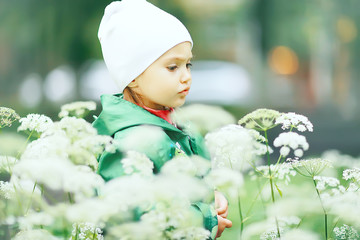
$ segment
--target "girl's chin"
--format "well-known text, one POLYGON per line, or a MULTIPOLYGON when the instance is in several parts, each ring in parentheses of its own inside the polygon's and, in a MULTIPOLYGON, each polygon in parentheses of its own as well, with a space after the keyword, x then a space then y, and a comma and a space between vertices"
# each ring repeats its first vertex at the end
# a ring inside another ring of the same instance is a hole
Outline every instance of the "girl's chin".
POLYGON ((174 105, 170 107, 172 108, 175 108, 183 106, 185 103, 185 98, 183 101, 179 101, 175 104, 172 104, 174 105))

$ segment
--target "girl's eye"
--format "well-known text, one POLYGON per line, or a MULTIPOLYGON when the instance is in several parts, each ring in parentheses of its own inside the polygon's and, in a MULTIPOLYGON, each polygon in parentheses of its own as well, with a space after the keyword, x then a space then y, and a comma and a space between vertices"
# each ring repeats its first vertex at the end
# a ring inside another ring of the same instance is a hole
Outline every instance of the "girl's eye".
POLYGON ((192 63, 188 63, 187 62, 186 67, 189 69, 193 66, 192 63))
POLYGON ((167 70, 174 71, 177 67, 177 65, 174 65, 166 67, 169 69, 167 70))

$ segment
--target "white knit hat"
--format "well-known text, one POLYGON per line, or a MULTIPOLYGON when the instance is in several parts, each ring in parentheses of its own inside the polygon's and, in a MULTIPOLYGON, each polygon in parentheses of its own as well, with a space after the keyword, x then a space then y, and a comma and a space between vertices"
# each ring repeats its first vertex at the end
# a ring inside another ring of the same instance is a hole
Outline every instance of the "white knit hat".
POLYGON ((124 0, 113 2, 106 7, 104 15, 101 21, 98 33, 98 37, 100 41, 104 60, 112 78, 114 79, 122 92, 126 86, 143 72, 164 53, 180 43, 188 41, 193 44, 191 37, 187 29, 178 19, 144 0, 124 0))

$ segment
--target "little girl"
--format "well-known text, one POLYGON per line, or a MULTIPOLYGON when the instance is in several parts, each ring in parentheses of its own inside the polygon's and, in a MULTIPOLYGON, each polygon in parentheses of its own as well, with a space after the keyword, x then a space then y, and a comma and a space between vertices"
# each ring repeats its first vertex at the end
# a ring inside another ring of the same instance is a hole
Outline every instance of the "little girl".
MULTIPOLYGON (((205 158, 210 158, 204 148, 203 139, 199 136, 190 136, 183 132, 171 121, 170 114, 175 108, 183 105, 191 86, 191 76, 190 72, 193 42, 187 29, 178 19, 144 0, 124 0, 111 3, 106 9, 100 25, 98 35, 101 45, 104 59, 111 76, 117 84, 121 93, 114 95, 103 95, 101 99, 103 110, 93 124, 100 134, 113 136, 120 144, 129 145, 128 137, 135 139, 139 136, 139 142, 135 141, 133 149, 146 154, 154 163, 154 172, 157 173, 165 162, 170 160, 179 152, 189 155, 199 155, 205 158), (162 133, 160 137, 146 134, 149 126, 157 127, 162 133)), ((202 213, 204 226, 211 232, 217 226, 216 238, 220 236, 224 229, 233 225, 227 218, 228 202, 221 193, 215 191, 215 202, 218 207, 215 215, 207 204, 197 203, 196 208, 202 213)), ((124 175, 120 160, 122 154, 105 152, 99 160, 99 173, 106 181, 124 175)))

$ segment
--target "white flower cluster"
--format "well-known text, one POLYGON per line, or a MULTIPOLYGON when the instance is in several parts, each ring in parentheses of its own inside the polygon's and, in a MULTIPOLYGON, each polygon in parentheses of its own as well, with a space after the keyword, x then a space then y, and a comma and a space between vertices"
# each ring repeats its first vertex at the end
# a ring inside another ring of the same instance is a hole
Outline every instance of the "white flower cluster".
POLYGON ((328 213, 338 217, 343 221, 359 229, 360 227, 360 218, 359 220, 360 212, 360 195, 357 187, 354 189, 348 189, 345 191, 327 198, 325 199, 324 204, 328 210, 328 213))
POLYGON ((295 216, 289 216, 283 217, 285 216, 281 216, 277 218, 279 225, 284 227, 287 226, 294 226, 298 225, 301 221, 301 219, 299 217, 295 216))
POLYGON ((284 157, 285 157, 289 154, 290 150, 290 148, 294 150, 294 155, 298 157, 302 157, 303 155, 303 151, 304 151, 308 150, 309 146, 309 145, 306 140, 305 136, 300 135, 294 132, 286 132, 284 133, 280 133, 278 137, 274 140, 274 143, 273 143, 275 147, 281 147, 280 152, 280 154, 284 157))
POLYGON ((141 221, 160 230, 160 231, 164 233, 164 237, 160 239, 193 239, 206 240, 210 236, 210 232, 201 227, 202 223, 196 217, 195 219, 193 213, 190 209, 190 204, 185 202, 181 200, 176 200, 170 203, 160 203, 156 204, 152 210, 145 214, 141 217, 141 221))
POLYGON ((52 135, 60 135, 58 134, 64 135, 68 138, 69 138, 71 142, 74 142, 90 136, 94 136, 98 134, 95 128, 93 128, 91 124, 87 122, 83 119, 78 119, 74 117, 65 117, 58 122, 54 123, 54 125, 45 132, 44 133, 44 137, 52 135))
POLYGON ((77 101, 79 102, 75 102, 63 105, 61 108, 61 110, 58 116, 61 118, 74 116, 72 117, 82 118, 86 116, 90 111, 96 110, 96 103, 92 101, 77 101))
POLYGON ((153 171, 154 165, 153 163, 145 154, 133 151, 128 151, 125 158, 122 159, 121 162, 123 166, 124 172, 126 175, 130 175, 139 174, 140 176, 149 177, 153 176, 153 171))
POLYGON ((318 158, 312 158, 314 159, 301 160, 291 159, 287 159, 288 162, 290 162, 294 169, 300 174, 307 177, 313 177, 320 174, 325 168, 329 168, 332 167, 331 163, 328 161, 324 159, 318 158))
POLYGON ((258 109, 246 115, 238 121, 238 123, 246 128, 258 130, 256 131, 266 131, 278 125, 275 123, 276 119, 281 115, 278 111, 270 109, 258 109))
POLYGON ((75 166, 70 160, 63 158, 57 158, 38 159, 23 159, 14 167, 13 176, 21 176, 21 178, 25 178, 44 185, 53 190, 61 190, 78 194, 80 198, 82 195, 90 196, 95 194, 94 189, 100 186, 104 183, 101 177, 86 166, 75 166))
POLYGON ((347 169, 343 171, 343 179, 348 180, 350 180, 359 184, 360 184, 360 168, 354 168, 352 169, 347 169))
POLYGON ((12 184, 8 182, 0 181, 0 195, 1 195, 6 199, 11 199, 15 192, 15 190, 13 184, 12 184))
POLYGON ((360 239, 360 236, 356 229, 354 227, 344 224, 340 227, 335 227, 333 231, 337 240, 356 240, 360 239))
POLYGON ((143 221, 138 221, 136 222, 129 222, 115 226, 111 227, 107 233, 106 237, 111 237, 108 239, 134 240, 147 240, 154 239, 161 240, 165 239, 164 234, 161 232, 155 227, 150 223, 143 221))
MULTIPOLYGON (((272 177, 276 179, 277 180, 284 180, 285 184, 288 185, 292 179, 289 177, 297 175, 296 174, 296 172, 290 163, 282 163, 276 165, 272 164, 270 165, 270 169, 272 173, 272 177)), ((257 166, 255 170, 250 171, 249 175, 252 176, 252 179, 256 179, 259 175, 255 173, 257 172, 261 172, 261 176, 264 177, 268 178, 270 177, 269 170, 269 166, 268 166, 262 165, 264 166, 257 166)))
POLYGON ((16 121, 20 119, 20 117, 13 109, 4 107, 0 107, 0 129, 7 126, 10 127, 14 121, 16 121))
MULTIPOLYGON (((154 187, 153 192, 155 198, 161 201, 166 201, 168 202, 174 199, 183 199, 183 201, 189 201, 193 202, 200 201, 208 198, 209 194, 213 195, 213 189, 206 185, 204 180, 189 176, 185 174, 179 174, 171 176, 161 174, 157 177, 153 183, 154 187)), ((236 182, 232 184, 237 184, 236 182)))
POLYGON ((216 169, 211 171, 205 178, 204 180, 211 186, 213 186, 213 188, 217 189, 228 196, 232 198, 236 197, 240 188, 243 184, 244 180, 242 175, 239 171, 235 171, 227 168, 219 168, 221 169, 216 169))
POLYGON ((41 184, 52 190, 60 191, 61 190, 75 195, 75 199, 79 199, 85 196, 93 196, 95 193, 94 189, 99 187, 105 183, 99 175, 94 172, 97 167, 97 162, 96 157, 106 148, 111 145, 112 138, 108 136, 99 136, 91 124, 82 119, 65 117, 58 122, 52 123, 51 127, 44 131, 40 138, 32 142, 28 145, 19 162, 15 164, 13 171, 15 176, 20 176, 41 184))
POLYGON ((35 132, 39 135, 48 129, 52 126, 53 122, 50 118, 44 115, 36 114, 29 114, 24 118, 22 118, 18 121, 22 124, 18 127, 17 131, 22 131, 35 132))
POLYGON ((50 214, 46 212, 42 211, 43 212, 38 212, 31 210, 26 214, 27 215, 18 218, 19 228, 22 230, 30 230, 35 228, 38 226, 49 226, 54 223, 54 217, 50 214))
MULTIPOLYGON (((260 240, 280 240, 279 236, 278 238, 278 234, 277 227, 276 229, 275 227, 265 232, 260 235, 260 240)), ((280 234, 281 236, 284 232, 285 231, 281 228, 279 228, 280 234)))
POLYGON ((248 164, 255 161, 258 155, 262 155, 266 153, 266 147, 263 143, 259 142, 265 139, 257 132, 253 130, 244 128, 238 125, 228 125, 214 132, 209 133, 205 136, 206 144, 210 152, 212 159, 212 163, 214 168, 228 167, 234 169, 241 170, 243 171, 252 167, 248 164))
POLYGON ((284 233, 282 236, 282 239, 287 240, 305 240, 303 239, 310 240, 319 240, 321 239, 319 235, 313 232, 299 229, 292 229, 284 233))
POLYGON ((317 182, 316 187, 319 191, 321 191, 325 190, 327 186, 332 187, 338 187, 340 185, 340 181, 336 178, 332 177, 318 176, 314 176, 313 180, 314 179, 317 182))
POLYGON ((278 117, 276 119, 275 123, 278 124, 282 124, 282 128, 283 130, 291 128, 291 129, 294 128, 298 129, 301 132, 303 132, 307 130, 311 132, 313 131, 313 126, 311 122, 309 121, 307 117, 293 112, 288 112, 290 113, 283 113, 278 117))
MULTIPOLYGON (((301 220, 299 217, 295 216, 288 216, 286 217, 282 216, 277 218, 277 223, 279 227, 280 235, 282 236, 291 229, 291 227, 295 226, 299 224, 301 220)), ((276 229, 275 225, 276 226, 275 218, 274 220, 273 218, 268 220, 267 224, 271 226, 268 230, 260 235, 260 239, 269 240, 279 240, 277 227, 276 229)))
POLYGON ((236 122, 235 118, 229 113, 221 108, 220 107, 200 104, 194 104, 182 107, 173 112, 172 116, 175 122, 181 126, 184 126, 186 130, 199 132, 204 135, 209 132, 217 129, 225 125, 232 124, 236 122))
POLYGON ((207 230, 203 228, 199 227, 190 227, 182 229, 177 229, 171 232, 171 234, 169 234, 170 239, 175 240, 182 240, 186 239, 197 240, 204 240, 209 239, 210 235, 210 232, 207 230))
POLYGON ((191 217, 190 204, 185 202, 175 201, 170 204, 163 202, 157 203, 152 210, 148 212, 141 216, 141 220, 149 223, 163 232, 168 231, 175 228, 184 228, 184 226, 188 226, 189 223, 187 222, 191 217))
POLYGON ((97 167, 97 162, 96 158, 105 150, 110 152, 114 152, 116 148, 112 138, 109 136, 98 135, 96 130, 91 125, 91 124, 82 119, 78 119, 73 117, 66 117, 57 122, 52 125, 53 126, 43 133, 41 138, 29 144, 25 152, 22 157, 25 158, 33 157, 38 158, 47 155, 47 156, 52 155, 64 157, 68 158, 76 164, 82 164, 90 166, 95 170, 97 167))
POLYGON ((69 240, 103 240, 104 238, 102 234, 102 230, 94 225, 94 224, 86 222, 87 223, 83 223, 73 224, 73 229, 71 237, 70 236, 69 240))
POLYGON ((360 168, 360 158, 358 158, 345 154, 340 153, 340 151, 336 150, 326 150, 321 156, 321 158, 326 159, 327 159, 332 163, 334 167, 345 168, 360 168))
POLYGON ((15 240, 59 240, 61 239, 54 236, 49 232, 45 230, 41 229, 32 229, 34 230, 29 230, 21 231, 12 239, 15 240))
POLYGON ((210 170, 211 165, 210 161, 202 158, 198 156, 195 155, 190 157, 186 156, 179 156, 174 158, 170 161, 166 162, 162 168, 161 169, 161 173, 171 176, 171 175, 182 174, 186 174, 186 175, 195 177, 196 176, 201 177, 206 175, 210 170))

